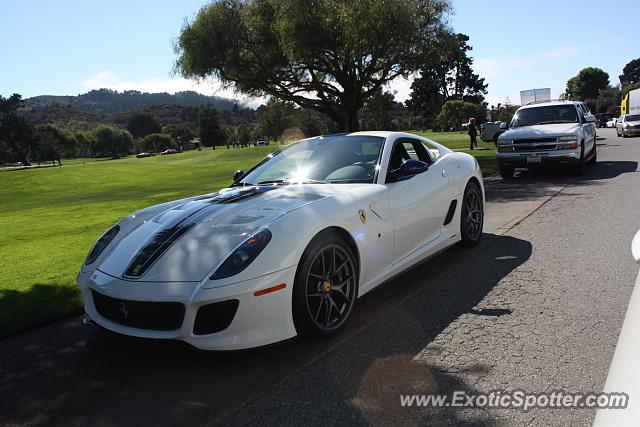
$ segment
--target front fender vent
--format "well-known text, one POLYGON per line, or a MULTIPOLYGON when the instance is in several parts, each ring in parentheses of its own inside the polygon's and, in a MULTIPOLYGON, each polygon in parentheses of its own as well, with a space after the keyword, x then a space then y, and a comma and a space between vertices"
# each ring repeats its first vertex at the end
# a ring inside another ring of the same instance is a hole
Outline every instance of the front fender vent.
POLYGON ((445 218, 444 224, 445 226, 449 224, 452 220, 455 213, 456 208, 457 204, 457 199, 456 201, 455 199, 451 201, 449 209, 445 218))

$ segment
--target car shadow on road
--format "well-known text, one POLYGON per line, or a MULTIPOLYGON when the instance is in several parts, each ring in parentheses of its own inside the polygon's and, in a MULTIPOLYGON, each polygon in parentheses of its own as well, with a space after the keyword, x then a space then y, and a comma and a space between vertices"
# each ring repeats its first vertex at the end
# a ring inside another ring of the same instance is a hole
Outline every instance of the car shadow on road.
MULTIPOLYGON (((533 251, 529 242, 511 237, 485 234, 480 246, 471 250, 454 247, 380 287, 361 299, 347 327, 337 336, 323 340, 302 339, 252 351, 219 354, 196 352, 179 347, 115 336, 80 325, 78 317, 0 342, 0 393, 3 397, 0 407, 0 424, 152 424, 157 425, 231 423, 289 424, 297 421, 324 425, 328 419, 337 424, 368 424, 386 420, 432 422, 440 419, 456 423, 463 413, 453 408, 401 408, 399 393, 448 393, 454 390, 475 391, 453 374, 445 372, 423 360, 416 362, 414 357, 461 315, 508 315, 508 307, 484 307, 498 312, 483 311, 482 300, 504 277, 527 261, 533 251)), ((485 425, 492 424, 486 415, 464 413, 464 421, 485 425)), ((480 364, 459 369, 481 373, 490 367, 480 364)))
POLYGON ((638 163, 634 161, 602 161, 588 168, 584 176, 572 176, 568 167, 550 167, 530 169, 518 169, 515 178, 506 180, 498 178, 486 182, 486 200, 490 202, 502 202, 518 200, 533 200, 541 197, 553 195, 560 187, 567 186, 599 185, 599 181, 615 178, 623 174, 637 172, 638 163))

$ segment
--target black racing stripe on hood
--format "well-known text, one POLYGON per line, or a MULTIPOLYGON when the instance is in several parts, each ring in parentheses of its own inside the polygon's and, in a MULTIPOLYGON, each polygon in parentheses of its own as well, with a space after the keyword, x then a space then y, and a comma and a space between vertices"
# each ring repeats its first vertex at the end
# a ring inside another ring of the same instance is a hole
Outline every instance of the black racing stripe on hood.
POLYGON ((229 204, 245 200, 277 188, 276 186, 266 186, 264 187, 252 187, 245 190, 235 191, 228 193, 224 193, 205 199, 195 199, 203 202, 213 204, 211 205, 206 205, 174 221, 154 234, 136 255, 125 271, 122 277, 129 278, 139 278, 178 240, 182 237, 190 230, 207 218, 214 209, 216 204, 229 204))

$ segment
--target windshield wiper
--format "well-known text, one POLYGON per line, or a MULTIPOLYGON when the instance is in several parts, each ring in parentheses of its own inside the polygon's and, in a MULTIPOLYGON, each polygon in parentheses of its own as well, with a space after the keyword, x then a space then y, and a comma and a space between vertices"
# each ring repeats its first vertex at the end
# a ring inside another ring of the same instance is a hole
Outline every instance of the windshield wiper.
POLYGON ((241 187, 250 186, 254 186, 255 184, 247 182, 235 182, 237 183, 233 183, 230 187, 241 187))
POLYGON ((298 183, 307 184, 325 184, 329 182, 325 181, 315 180, 310 179, 306 179, 297 181, 290 178, 285 178, 281 179, 276 179, 260 181, 256 185, 270 185, 268 184, 282 185, 298 183))

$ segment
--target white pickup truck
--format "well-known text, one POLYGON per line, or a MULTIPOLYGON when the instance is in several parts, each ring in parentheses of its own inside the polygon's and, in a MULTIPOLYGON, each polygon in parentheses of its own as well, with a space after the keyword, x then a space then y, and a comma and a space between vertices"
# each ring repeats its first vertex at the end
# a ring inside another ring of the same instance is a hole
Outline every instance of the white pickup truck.
POLYGON ((573 101, 557 101, 523 106, 518 109, 505 132, 499 136, 497 143, 497 158, 501 175, 505 179, 513 178, 515 168, 528 168, 551 164, 568 165, 573 174, 580 175, 585 173, 587 162, 595 163, 597 158, 595 118, 583 102, 573 101))

